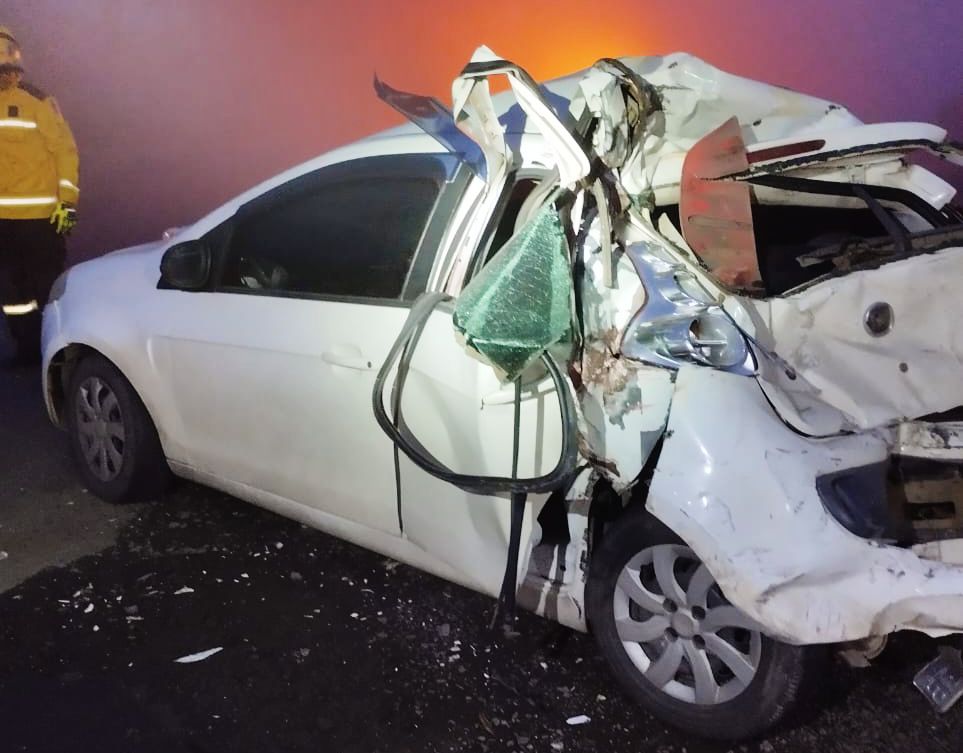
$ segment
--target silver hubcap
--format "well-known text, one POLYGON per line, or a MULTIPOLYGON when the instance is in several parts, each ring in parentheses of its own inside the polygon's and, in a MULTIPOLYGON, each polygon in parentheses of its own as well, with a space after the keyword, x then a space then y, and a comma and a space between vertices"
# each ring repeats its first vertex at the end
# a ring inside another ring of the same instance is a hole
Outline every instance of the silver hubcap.
POLYGON ((758 669, 762 644, 759 626, 726 600, 706 567, 687 546, 668 544, 647 548, 631 559, 621 571, 614 594, 614 614, 618 634, 629 657, 646 679, 662 691, 681 701, 703 705, 724 703, 739 695, 752 681, 758 669))
POLYGON ((125 443, 125 432, 121 410, 116 395, 106 383, 97 377, 89 377, 80 384, 77 397, 76 412, 78 434, 83 457, 92 473, 102 481, 111 481, 118 476, 122 468, 125 443))

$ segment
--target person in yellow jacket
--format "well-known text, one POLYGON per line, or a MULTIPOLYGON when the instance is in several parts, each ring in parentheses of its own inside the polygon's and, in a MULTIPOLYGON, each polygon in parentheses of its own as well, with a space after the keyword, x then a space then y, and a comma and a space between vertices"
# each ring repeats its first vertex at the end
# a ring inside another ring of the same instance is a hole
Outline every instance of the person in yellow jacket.
POLYGON ((64 237, 76 222, 76 206, 79 196, 78 180, 79 160, 74 138, 54 99, 23 81, 22 55, 20 46, 9 29, 0 25, 0 303, 18 347, 18 356, 26 361, 39 358, 40 312, 45 304, 51 285, 63 269, 66 252, 64 237))

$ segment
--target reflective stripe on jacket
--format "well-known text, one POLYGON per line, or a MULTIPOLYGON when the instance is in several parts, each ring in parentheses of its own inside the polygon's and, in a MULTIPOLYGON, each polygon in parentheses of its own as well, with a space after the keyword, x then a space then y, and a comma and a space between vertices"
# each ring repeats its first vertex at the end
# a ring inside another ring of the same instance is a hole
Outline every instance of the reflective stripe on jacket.
POLYGON ((53 100, 29 85, 24 84, 0 92, 0 219, 42 219, 50 216, 60 200, 76 204, 79 197, 78 158, 77 148, 69 127, 53 100))

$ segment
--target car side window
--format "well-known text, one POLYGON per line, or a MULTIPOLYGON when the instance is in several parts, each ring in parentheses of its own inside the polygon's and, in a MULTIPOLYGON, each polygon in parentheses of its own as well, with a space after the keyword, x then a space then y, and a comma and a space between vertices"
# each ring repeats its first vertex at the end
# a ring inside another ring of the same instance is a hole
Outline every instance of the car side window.
MULTIPOLYGON (((425 263, 414 264, 420 248, 431 244, 424 240, 444 186, 452 174, 450 159, 440 155, 408 155, 370 158, 340 164, 311 173, 274 189, 241 209, 234 218, 224 250, 219 287, 224 290, 299 297, 332 297, 401 299, 413 268, 424 269, 425 263)), ((434 255, 434 248, 424 248, 424 253, 434 255)))

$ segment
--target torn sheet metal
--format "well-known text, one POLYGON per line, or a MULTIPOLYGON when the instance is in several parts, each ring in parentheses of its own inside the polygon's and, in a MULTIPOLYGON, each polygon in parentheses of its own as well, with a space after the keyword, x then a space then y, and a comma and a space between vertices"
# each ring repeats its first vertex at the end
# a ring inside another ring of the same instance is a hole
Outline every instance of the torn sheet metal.
POLYGON ((648 205, 652 202, 648 183, 637 179, 644 174, 644 165, 650 150, 658 147, 664 134, 664 118, 662 98, 658 90, 624 62, 616 59, 605 58, 598 61, 579 81, 577 93, 570 106, 570 111, 577 122, 592 121, 592 153, 612 172, 616 190, 625 196, 624 207, 634 202, 637 206, 648 205))
MULTIPOLYGON (((910 171, 899 158, 918 147, 932 148, 947 136, 945 130, 926 124, 883 124, 857 127, 819 139, 807 140, 791 139, 767 143, 763 147, 747 152, 738 122, 734 117, 692 146, 684 158, 681 177, 679 209, 682 232, 687 243, 714 276, 728 288, 760 298, 765 292, 757 253, 750 199, 753 190, 757 201, 774 204, 805 204, 859 208, 866 207, 858 188, 826 193, 812 177, 831 183, 860 183, 872 177, 878 185, 909 189, 933 202, 930 206, 940 208, 955 194, 951 186, 925 171, 910 171), (809 178, 779 185, 772 176, 767 183, 762 177, 787 174, 809 178), (751 187, 738 178, 754 180, 751 187)), ((856 268, 862 258, 879 263, 899 256, 900 249, 892 249, 893 237, 875 241, 858 240, 842 249, 829 248, 800 258, 799 264, 804 267, 824 261, 830 252, 838 273, 856 268)), ((918 252, 931 251, 954 244, 941 228, 930 241, 930 248, 919 248, 918 252)))
POLYGON ((850 428, 852 424, 843 413, 820 399, 819 391, 777 355, 758 346, 755 351, 758 367, 757 381, 778 415, 791 427, 804 434, 816 437, 834 436, 850 428))
POLYGON ((665 369, 631 360, 622 353, 621 337, 633 315, 646 301, 646 291, 629 257, 620 253, 611 273, 601 239, 602 228, 607 225, 600 213, 591 224, 581 245, 582 273, 580 288, 582 335, 582 348, 573 366, 578 378, 580 449, 619 492, 630 486, 637 478, 662 434, 672 398, 673 374, 665 369))
POLYGON ((504 141, 502 125, 498 122, 487 79, 495 75, 506 75, 514 97, 529 121, 532 129, 542 135, 551 148, 562 186, 571 186, 590 172, 588 156, 543 94, 539 86, 524 69, 500 57, 483 45, 477 49, 468 64, 452 85, 453 112, 458 126, 484 146, 485 142, 504 141))
MULTIPOLYGON (((666 201, 678 201, 678 188, 683 157, 695 143, 733 117, 738 120, 746 144, 834 131, 862 123, 839 104, 724 72, 689 54, 676 53, 664 56, 622 58, 619 62, 623 64, 657 93, 660 103, 658 111, 653 110, 638 152, 627 160, 620 170, 620 180, 626 191, 644 203, 650 195, 666 201)), ((578 96, 580 83, 585 76, 584 72, 545 84, 549 90, 573 100, 578 96)))
POLYGON ((483 180, 487 179, 488 161, 477 141, 457 127, 454 116, 451 111, 435 98, 414 94, 396 89, 383 82, 376 76, 374 80, 374 86, 377 96, 427 133, 434 137, 451 152, 459 156, 469 166, 473 173, 483 180))
POLYGON ((865 429, 944 411, 963 404, 963 382, 958 374, 963 356, 963 333, 957 325, 963 318, 963 298, 959 297, 958 282, 963 276, 963 248, 950 248, 931 255, 919 256, 822 282, 792 296, 753 302, 772 335, 773 349, 788 366, 815 388, 820 400, 844 413, 850 427, 865 429), (885 323, 876 314, 883 306, 890 312, 885 323))
MULTIPOLYGON (((577 223, 584 274, 578 283, 581 305, 580 411, 583 453, 604 470, 616 488, 625 488, 636 478, 659 437, 668 411, 671 375, 621 359, 617 340, 631 310, 638 307, 641 284, 631 265, 623 264, 621 284, 613 267, 612 216, 624 208, 619 198, 610 204, 602 183, 591 185, 592 203, 579 191, 572 214, 577 223)), ((530 233, 520 232, 462 293, 454 321, 471 345, 503 370, 508 380, 521 373, 542 350, 563 337, 571 315, 563 322, 561 305, 574 280, 556 273, 562 227, 538 244, 539 225, 533 222, 530 233)), ((590 80, 583 91, 587 108, 596 119, 596 144, 612 167, 619 166, 635 151, 660 103, 653 89, 618 61, 601 61, 595 70, 595 88, 590 80), (617 117, 610 117, 610 108, 618 109, 617 117)), ((469 133, 481 131, 469 115, 459 115, 471 91, 478 91, 476 78, 506 72, 517 100, 553 149, 554 164, 562 186, 573 184, 588 174, 590 158, 524 71, 481 47, 453 88, 454 113, 469 133)))
POLYGON ((843 644, 838 654, 849 667, 859 669, 872 667, 872 662, 881 655, 888 643, 888 636, 883 636, 876 636, 859 641, 843 644))
POLYGON ((663 433, 672 397, 672 373, 666 370, 634 363, 612 352, 611 345, 603 340, 587 343, 582 363, 584 381, 579 392, 580 410, 581 451, 605 476, 617 492, 629 488, 637 479, 663 433))
POLYGON ((887 263, 956 247, 963 247, 963 226, 958 225, 946 228, 929 229, 913 233, 912 239, 887 237, 870 239, 856 238, 848 242, 838 243, 796 256, 796 262, 803 268, 815 266, 829 261, 834 269, 824 277, 842 276, 853 271, 875 268, 887 263))
POLYGON ((541 528, 536 524, 533 530, 526 574, 517 596, 517 603, 528 610, 582 632, 587 630, 584 593, 588 575, 591 533, 589 513, 600 476, 596 470, 585 466, 575 478, 564 499, 568 532, 567 538, 556 542, 544 540, 541 528))
POLYGON ((803 140, 798 137, 767 141, 763 146, 748 151, 750 166, 727 174, 727 177, 747 177, 757 174, 769 174, 838 163, 852 167, 869 163, 886 161, 893 157, 917 150, 925 150, 959 164, 959 149, 947 141, 947 131, 937 125, 910 122, 906 123, 880 123, 855 126, 844 130, 822 134, 818 139, 803 140))
POLYGON ((705 562, 730 602, 767 627, 769 634, 795 644, 843 642, 910 628, 934 635, 963 630, 963 568, 920 557, 912 551, 853 536, 830 516, 816 492, 816 478, 827 473, 882 462, 888 457, 891 435, 870 433, 819 440, 805 438, 784 425, 752 380, 711 369, 685 366, 679 370, 666 436, 646 503, 652 513, 680 535, 705 562))
MULTIPOLYGON (((665 151, 685 152, 694 143, 735 115, 744 128, 746 142, 750 144, 821 131, 835 131, 862 123, 840 104, 777 86, 728 73, 689 53, 674 53, 662 56, 620 57, 620 62, 654 88, 661 98, 665 115, 665 151)), ((588 71, 581 71, 544 83, 550 93, 572 101, 578 96, 579 85, 588 71)))
POLYGON ((512 162, 512 153, 505 141, 504 135, 492 102, 487 77, 468 73, 466 68, 452 83, 452 96, 453 100, 452 113, 456 126, 482 149, 486 162, 486 183, 493 187, 499 187, 503 182, 500 178, 506 174, 512 162))
POLYGON ((757 257, 750 200, 750 186, 740 182, 718 181, 722 176, 748 169, 748 162, 739 124, 734 117, 698 142, 687 154, 683 166, 679 209, 682 233, 689 246, 724 285, 742 290, 761 289, 761 275, 757 257))
POLYGON ((896 451, 900 456, 923 458, 944 461, 963 461, 963 422, 944 422, 940 423, 920 422, 906 422, 899 425, 896 451))

